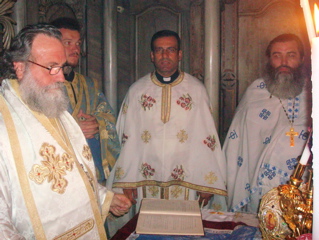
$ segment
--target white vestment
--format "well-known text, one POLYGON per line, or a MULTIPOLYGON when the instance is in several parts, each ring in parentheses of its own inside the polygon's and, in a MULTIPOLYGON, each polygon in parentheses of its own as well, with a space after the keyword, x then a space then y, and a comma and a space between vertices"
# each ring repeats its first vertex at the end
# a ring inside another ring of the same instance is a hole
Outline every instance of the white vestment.
POLYGON ((188 74, 182 72, 178 78, 172 83, 168 84, 159 83, 154 74, 149 74, 137 81, 131 86, 123 103, 117 123, 118 134, 122 143, 122 149, 119 157, 108 181, 108 185, 115 189, 132 188, 138 188, 137 211, 142 198, 182 199, 191 200, 198 199, 196 191, 215 194, 208 207, 218 210, 225 210, 225 196, 227 195, 225 185, 225 162, 211 112, 207 93, 205 87, 199 80, 188 74))
POLYGON ((0 239, 86 239, 107 239, 103 224, 109 209, 113 194, 105 188, 98 184, 95 177, 95 170, 91 153, 80 128, 70 114, 66 111, 57 119, 49 119, 42 114, 32 111, 21 99, 17 90, 19 88, 16 80, 3 80, 0 97, 4 107, 0 108, 0 234, 0 239), (5 121, 9 115, 11 122, 5 121))
POLYGON ((256 79, 248 88, 238 106, 223 147, 227 163, 227 176, 228 206, 230 211, 247 211, 257 213, 260 199, 266 193, 273 188, 282 184, 286 184, 297 162, 297 157, 301 155, 309 135, 308 128, 310 125, 310 115, 311 107, 309 99, 309 93, 305 87, 300 95, 293 99, 281 99, 282 105, 278 97, 272 96, 270 99, 270 94, 263 79, 256 79), (294 147, 290 147, 290 137, 286 135, 290 130, 291 122, 296 133, 294 137, 294 147), (286 116, 285 109, 290 119, 286 116))

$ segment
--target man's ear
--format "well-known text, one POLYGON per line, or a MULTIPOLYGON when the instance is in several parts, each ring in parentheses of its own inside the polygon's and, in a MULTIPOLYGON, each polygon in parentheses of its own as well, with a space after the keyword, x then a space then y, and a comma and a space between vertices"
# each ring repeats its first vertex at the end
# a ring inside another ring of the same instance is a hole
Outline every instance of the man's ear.
POLYGON ((18 80, 21 80, 23 78, 25 69, 25 63, 21 62, 13 62, 14 68, 15 71, 17 76, 18 80))

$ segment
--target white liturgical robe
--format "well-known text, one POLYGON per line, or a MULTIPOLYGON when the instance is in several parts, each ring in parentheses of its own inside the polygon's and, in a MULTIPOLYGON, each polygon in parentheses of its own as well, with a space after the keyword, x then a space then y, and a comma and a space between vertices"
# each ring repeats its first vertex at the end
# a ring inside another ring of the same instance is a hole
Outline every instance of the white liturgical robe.
POLYGON ((280 99, 275 96, 270 97, 270 94, 263 79, 256 79, 248 88, 238 106, 223 147, 227 163, 227 173, 228 205, 230 211, 245 211, 257 213, 260 200, 264 194, 273 188, 282 184, 286 184, 290 177, 297 162, 297 157, 301 155, 309 135, 308 128, 311 124, 310 112, 311 110, 309 91, 306 86, 301 94, 293 99, 280 99), (290 127, 294 128, 294 135, 290 136, 290 127), (292 137, 295 146, 290 146, 292 137))
POLYGON ((95 169, 91 153, 81 130, 71 115, 66 111, 57 119, 50 119, 39 113, 30 110, 20 98, 17 80, 3 80, 1 90, 0 141, 0 239, 86 239, 107 239, 103 224, 109 209, 113 194, 97 183, 95 176, 95 169))
POLYGON ((197 191, 215 195, 208 206, 217 210, 225 210, 225 198, 227 194, 225 186, 225 162, 218 136, 216 131, 206 90, 201 81, 186 73, 181 72, 179 76, 173 83, 165 84, 158 81, 154 73, 146 75, 131 86, 121 108, 117 124, 118 133, 122 144, 122 149, 119 157, 108 181, 114 189, 133 188, 138 188, 138 207, 142 198, 182 199, 197 200, 197 191))

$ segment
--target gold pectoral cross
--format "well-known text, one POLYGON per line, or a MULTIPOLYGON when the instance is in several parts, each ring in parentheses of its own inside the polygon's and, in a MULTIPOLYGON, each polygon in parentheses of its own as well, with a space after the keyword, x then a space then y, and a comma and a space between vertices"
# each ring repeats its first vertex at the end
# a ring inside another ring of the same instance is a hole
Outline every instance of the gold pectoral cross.
POLYGON ((291 127, 289 132, 286 132, 286 136, 289 136, 290 138, 290 146, 293 147, 294 147, 294 137, 297 136, 298 136, 298 132, 295 132, 293 127, 291 127))

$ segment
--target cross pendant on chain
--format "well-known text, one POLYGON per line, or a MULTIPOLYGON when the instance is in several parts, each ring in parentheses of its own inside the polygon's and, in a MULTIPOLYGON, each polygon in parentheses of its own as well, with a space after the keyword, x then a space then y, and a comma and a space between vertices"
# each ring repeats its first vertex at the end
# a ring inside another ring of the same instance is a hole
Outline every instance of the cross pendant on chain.
POLYGON ((295 132, 293 127, 291 127, 289 132, 286 132, 286 136, 289 136, 290 138, 290 147, 294 147, 294 137, 297 136, 298 136, 298 132, 295 132))

